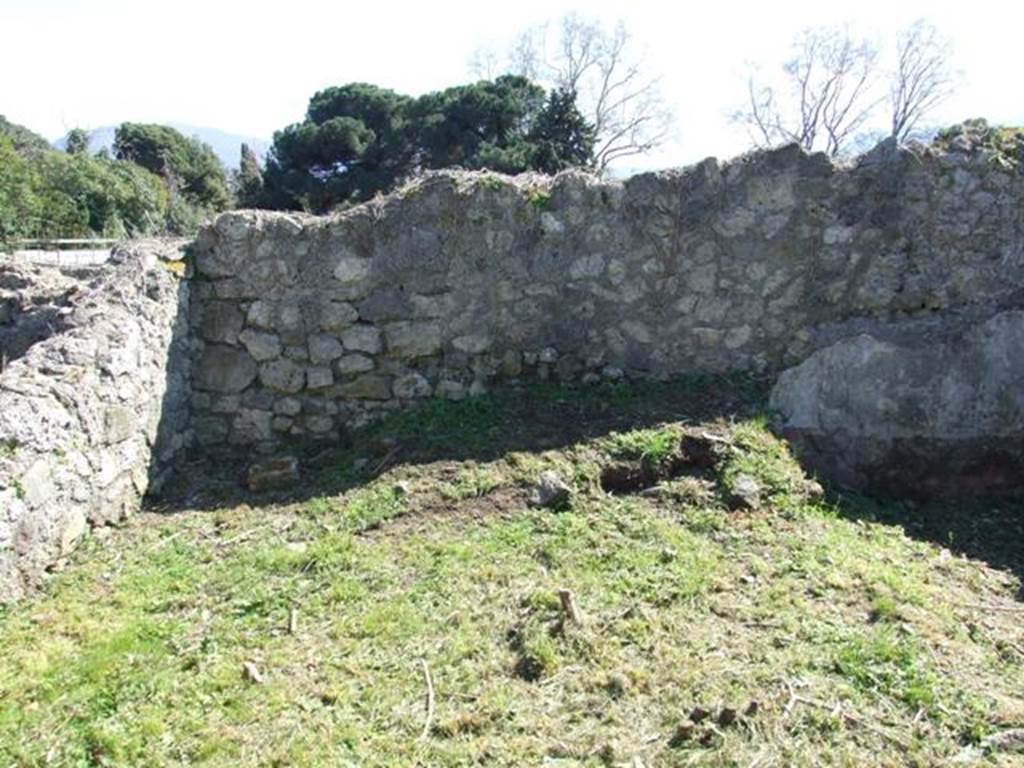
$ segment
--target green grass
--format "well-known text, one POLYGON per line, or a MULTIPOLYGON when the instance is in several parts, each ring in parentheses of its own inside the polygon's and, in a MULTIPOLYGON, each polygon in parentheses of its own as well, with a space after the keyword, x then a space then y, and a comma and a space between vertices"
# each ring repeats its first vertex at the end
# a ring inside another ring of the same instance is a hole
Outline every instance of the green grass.
MULTIPOLYGON (((146 516, 102 540, 89 538, 42 596, 0 612, 0 765, 296 765, 389 766, 420 765, 647 765, 934 765, 947 763, 989 733, 1024 724, 1024 666, 1013 590, 1017 577, 907 535, 902 525, 853 513, 895 509, 843 497, 811 502, 802 494, 806 477, 762 419, 741 417, 725 428, 734 448, 712 481, 724 486, 739 473, 753 474, 767 491, 768 509, 730 514, 717 493, 700 500, 603 494, 597 481, 603 455, 660 462, 676 447, 682 422, 612 430, 558 443, 530 430, 499 395, 478 402, 436 403, 368 428, 325 464, 338 489, 308 499, 253 498, 217 510, 146 516), (414 438, 423 460, 395 463, 375 479, 351 470, 352 458, 379 437, 414 438), (528 507, 523 487, 544 469, 555 469, 576 489, 571 508, 560 512, 528 507), (425 664, 431 675, 436 705, 425 739, 425 664), (570 589, 583 622, 567 622, 557 593, 570 589), (697 706, 714 713, 709 720, 678 730, 697 706), (723 706, 741 712, 736 723, 718 723, 723 706), (243 664, 255 664, 263 682, 244 679, 243 664), (464 457, 475 444, 481 457, 464 457)), ((545 386, 529 393, 538 421, 580 406, 597 421, 624 410, 641 415, 664 405, 666 389, 653 398, 623 389, 596 393, 545 386)))
POLYGON ((677 451, 680 439, 680 430, 670 428, 644 429, 621 433, 613 433, 603 442, 603 446, 612 457, 639 460, 654 466, 658 465, 677 451))

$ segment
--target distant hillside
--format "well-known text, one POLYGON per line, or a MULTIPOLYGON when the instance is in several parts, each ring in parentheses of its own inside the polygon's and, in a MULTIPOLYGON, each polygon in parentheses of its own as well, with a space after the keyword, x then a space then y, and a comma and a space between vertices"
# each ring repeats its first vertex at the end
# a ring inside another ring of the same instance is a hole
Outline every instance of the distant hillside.
POLYGON ((23 155, 26 151, 38 150, 45 150, 49 148, 49 144, 44 138, 25 127, 7 120, 4 116, 0 114, 0 134, 8 136, 12 140, 15 150, 23 155))
MULTIPOLYGON (((271 143, 264 139, 227 133, 217 129, 193 126, 174 122, 167 124, 189 137, 197 137, 202 141, 210 145, 226 168, 238 169, 240 154, 241 143, 247 143, 262 161, 271 143)), ((106 126, 90 131, 89 152, 95 152, 104 147, 112 150, 116 126, 106 126)), ((52 143, 57 149, 65 149, 67 134, 52 143)))

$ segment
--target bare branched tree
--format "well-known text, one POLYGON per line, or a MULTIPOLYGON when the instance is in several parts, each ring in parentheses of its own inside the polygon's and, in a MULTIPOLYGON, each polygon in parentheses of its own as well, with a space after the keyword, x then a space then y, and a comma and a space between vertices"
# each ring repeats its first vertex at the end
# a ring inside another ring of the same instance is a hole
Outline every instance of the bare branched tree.
POLYGON ((755 146, 765 147, 794 141, 808 150, 822 150, 833 156, 864 148, 867 143, 889 135, 902 142, 913 136, 926 116, 954 91, 956 79, 950 66, 951 45, 928 22, 919 19, 897 37, 895 67, 887 79, 879 68, 879 51, 871 41, 853 39, 846 28, 837 27, 806 30, 794 45, 794 57, 783 65, 784 83, 779 86, 764 83, 755 69, 747 78, 747 104, 732 117, 746 127, 755 146), (881 130, 882 120, 875 109, 888 100, 890 125, 881 130), (889 88, 887 100, 881 85, 889 88))
POLYGON ((879 49, 868 39, 853 39, 846 28, 830 27, 805 31, 796 44, 794 56, 782 66, 789 92, 781 94, 772 85, 761 85, 754 74, 748 77, 748 104, 733 117, 746 126, 756 146, 768 146, 794 141, 808 150, 821 150, 832 156, 841 154, 869 117, 877 102, 870 94, 875 75, 879 49))
MULTIPOLYGON (((556 40, 550 41, 547 24, 526 30, 516 38, 507 54, 507 71, 522 75, 553 88, 568 90, 577 94, 577 106, 595 128, 597 139, 595 147, 596 169, 603 173, 614 160, 648 152, 659 145, 668 137, 672 116, 661 94, 658 78, 645 75, 642 59, 633 51, 629 34, 621 21, 611 32, 595 21, 572 14, 562 18, 556 40)), ((470 61, 470 71, 479 76, 485 75, 475 63, 487 59, 479 51, 470 61)))
POLYGON ((922 19, 917 21, 901 33, 897 41, 897 66, 890 85, 889 102, 891 109, 891 136, 903 142, 912 136, 923 118, 939 104, 952 94, 956 79, 950 66, 951 44, 939 35, 935 27, 922 19))

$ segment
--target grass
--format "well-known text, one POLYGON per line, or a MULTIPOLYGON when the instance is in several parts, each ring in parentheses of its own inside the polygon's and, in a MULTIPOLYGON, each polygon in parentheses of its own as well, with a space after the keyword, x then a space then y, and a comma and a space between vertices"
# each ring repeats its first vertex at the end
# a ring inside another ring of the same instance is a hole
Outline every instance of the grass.
POLYGON ((813 501, 799 466, 756 414, 757 398, 713 424, 735 447, 711 481, 724 486, 738 473, 752 474, 766 491, 767 510, 730 514, 718 493, 694 499, 601 492, 597 476, 606 457, 664 461, 689 418, 677 405, 698 399, 704 384, 578 390, 543 387, 456 404, 434 403, 368 428, 335 453, 297 495, 235 498, 214 509, 144 514, 132 524, 88 540, 42 595, 0 613, 0 765, 353 765, 647 765, 938 765, 960 758, 993 765, 1013 755, 984 753, 985 736, 1024 724, 1024 665, 1014 570, 949 552, 944 542, 908 535, 901 505, 840 496, 813 501), (558 513, 528 506, 528 486, 544 468, 557 471, 575 488, 571 507, 558 513), (352 463, 382 439, 404 449, 377 475, 352 463), (567 622, 558 593, 570 589, 583 622, 567 622), (427 725, 425 663, 435 692, 435 712, 427 725), (245 663, 255 665, 262 683, 243 677, 245 663))

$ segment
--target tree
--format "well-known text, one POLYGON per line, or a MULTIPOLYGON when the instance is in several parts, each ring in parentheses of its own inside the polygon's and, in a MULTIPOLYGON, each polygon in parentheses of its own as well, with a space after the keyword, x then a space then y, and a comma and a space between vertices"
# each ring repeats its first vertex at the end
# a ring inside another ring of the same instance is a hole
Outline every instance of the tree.
POLYGON ((891 110, 891 136, 903 142, 912 136, 923 118, 939 104, 952 94, 955 79, 949 65, 951 50, 950 42, 940 37, 935 27, 923 20, 918 20, 900 34, 897 43, 897 66, 892 78, 889 91, 889 103, 891 110))
POLYGON ((69 154, 83 154, 88 152, 90 138, 88 132, 81 128, 74 128, 67 134, 65 146, 65 151, 69 154))
POLYGON ((31 169, 15 148, 13 139, 4 132, 0 132, 0 252, 6 249, 12 240, 31 235, 32 221, 38 208, 31 169))
POLYGON ((263 185, 262 174, 258 158, 251 148, 246 143, 242 143, 240 150, 240 163, 237 178, 237 184, 236 195, 238 203, 241 207, 257 207, 262 203, 263 185))
POLYGON ((299 208, 322 211, 349 200, 363 200, 393 186, 407 169, 412 152, 405 129, 405 110, 410 98, 366 83, 353 83, 344 86, 328 88, 315 94, 310 101, 305 122, 291 125, 275 133, 264 175, 267 205, 276 208, 299 208))
POLYGON ((46 139, 25 127, 7 120, 4 116, 0 114, 0 135, 6 136, 11 140, 13 147, 20 155, 35 154, 50 151, 52 148, 46 139))
POLYGON ((748 104, 746 109, 737 113, 735 119, 746 126, 756 146, 767 146, 795 142, 808 151, 821 150, 833 157, 841 154, 869 117, 877 102, 872 99, 870 91, 876 72, 878 49, 867 39, 853 39, 845 27, 829 27, 804 31, 794 46, 794 56, 783 65, 788 94, 770 85, 760 85, 753 74, 748 79, 748 104))
POLYGON ((529 141, 533 148, 533 159, 531 165, 544 173, 553 174, 570 167, 591 167, 594 161, 595 128, 585 119, 576 106, 576 94, 571 91, 555 90, 549 96, 547 103, 530 132, 529 141))
POLYGON ((491 81, 482 81, 424 95, 409 106, 409 139, 415 148, 415 169, 433 169, 457 166, 474 169, 485 168, 510 173, 519 173, 532 167, 532 149, 528 141, 528 133, 544 109, 545 103, 544 89, 523 77, 506 75, 491 81))
POLYGON ((152 124, 123 123, 115 131, 114 153, 118 159, 131 161, 164 179, 173 198, 180 194, 188 204, 212 212, 223 210, 229 206, 230 198, 224 169, 212 148, 195 138, 188 138, 169 126, 152 124))
MULTIPOLYGON (((506 70, 549 86, 552 90, 576 94, 578 107, 594 130, 594 166, 602 174, 617 159, 645 153, 660 145, 668 136, 672 115, 661 94, 658 79, 645 74, 642 59, 634 53, 630 36, 621 22, 609 31, 597 22, 570 13, 560 21, 558 40, 549 45, 547 24, 528 29, 518 35, 506 54, 506 70)), ((479 73, 483 68, 494 69, 497 56, 485 49, 474 53, 469 65, 479 73)))
POLYGON ((320 212, 345 202, 365 200, 379 192, 390 190, 403 180, 421 171, 455 166, 515 173, 533 169, 553 172, 572 165, 592 165, 593 131, 576 108, 571 95, 559 92, 547 98, 543 88, 521 76, 507 75, 422 95, 415 99, 367 84, 352 84, 319 92, 311 99, 306 120, 276 132, 264 174, 263 204, 273 208, 298 208, 320 212))
POLYGON ((844 154, 879 132, 867 131, 868 124, 878 127, 882 119, 876 112, 886 100, 889 108, 887 132, 901 142, 911 137, 925 117, 952 92, 954 79, 949 68, 950 45, 939 37, 934 27, 921 20, 901 32, 896 41, 896 67, 887 77, 879 65, 879 48, 868 39, 854 39, 845 27, 829 27, 805 30, 794 44, 794 56, 782 66, 783 84, 763 83, 755 71, 747 78, 747 104, 733 115, 735 121, 745 126, 755 146, 766 147, 793 141, 809 151, 821 150, 832 156, 844 154), (879 94, 879 85, 888 85, 888 98, 879 94))

